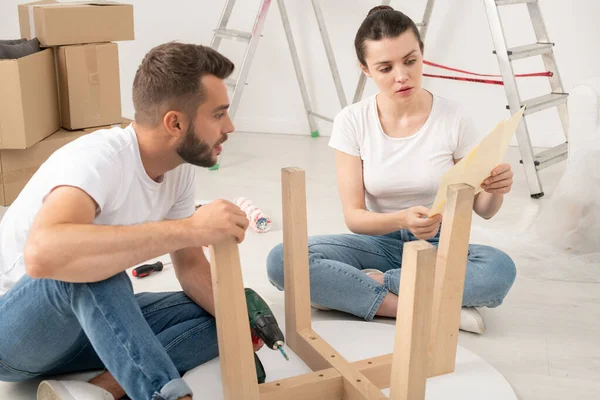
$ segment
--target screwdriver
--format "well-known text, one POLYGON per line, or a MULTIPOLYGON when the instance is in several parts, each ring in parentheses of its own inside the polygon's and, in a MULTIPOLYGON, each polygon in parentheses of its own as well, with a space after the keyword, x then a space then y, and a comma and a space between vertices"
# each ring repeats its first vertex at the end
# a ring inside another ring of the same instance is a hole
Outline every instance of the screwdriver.
POLYGON ((137 267, 132 271, 132 275, 135 277, 141 278, 149 275, 153 273, 154 272, 162 271, 163 269, 163 262, 159 261, 153 264, 145 264, 137 267))

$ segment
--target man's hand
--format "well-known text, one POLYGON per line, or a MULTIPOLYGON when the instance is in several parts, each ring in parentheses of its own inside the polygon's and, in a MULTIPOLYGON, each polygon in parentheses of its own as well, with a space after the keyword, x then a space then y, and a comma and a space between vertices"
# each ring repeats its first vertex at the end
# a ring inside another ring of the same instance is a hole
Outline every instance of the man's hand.
POLYGON ((442 219, 442 214, 437 214, 429 218, 426 217, 430 210, 426 207, 418 206, 404 210, 405 214, 405 224, 408 230, 420 240, 427 240, 433 238, 439 230, 442 219))
POLYGON ((505 194, 511 191, 513 182, 513 178, 514 174, 510 165, 508 164, 501 164, 494 168, 491 173, 489 177, 485 179, 481 186, 487 193, 498 194, 505 194))
POLYGON ((218 199, 218 200, 202 206, 188 219, 189 225, 196 241, 196 247, 211 245, 220 242, 229 237, 234 237, 239 244, 245 239, 245 232, 249 224, 246 214, 236 205, 226 200, 218 199))

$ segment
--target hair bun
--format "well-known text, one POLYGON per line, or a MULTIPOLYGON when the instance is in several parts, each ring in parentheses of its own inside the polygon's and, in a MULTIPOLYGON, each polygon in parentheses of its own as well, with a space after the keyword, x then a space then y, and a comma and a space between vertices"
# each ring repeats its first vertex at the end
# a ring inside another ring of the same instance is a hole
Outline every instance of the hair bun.
POLYGON ((393 12, 394 8, 388 5, 380 5, 375 7, 374 7, 368 12, 367 17, 371 16, 371 15, 380 11, 392 10, 393 12))

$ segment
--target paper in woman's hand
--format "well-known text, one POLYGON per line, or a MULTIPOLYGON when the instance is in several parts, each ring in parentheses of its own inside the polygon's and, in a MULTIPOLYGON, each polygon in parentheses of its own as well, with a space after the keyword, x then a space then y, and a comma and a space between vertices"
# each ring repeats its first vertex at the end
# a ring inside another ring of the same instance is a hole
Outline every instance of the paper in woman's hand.
POLYGON ((522 118, 525 107, 522 107, 519 112, 515 113, 513 116, 497 125, 492 132, 485 136, 479 144, 466 156, 462 159, 442 176, 436 197, 428 215, 429 217, 441 213, 445 204, 446 200, 447 189, 450 185, 463 183, 474 187, 476 194, 483 190, 481 187, 482 182, 490 175, 492 170, 502 162, 511 140, 522 118))

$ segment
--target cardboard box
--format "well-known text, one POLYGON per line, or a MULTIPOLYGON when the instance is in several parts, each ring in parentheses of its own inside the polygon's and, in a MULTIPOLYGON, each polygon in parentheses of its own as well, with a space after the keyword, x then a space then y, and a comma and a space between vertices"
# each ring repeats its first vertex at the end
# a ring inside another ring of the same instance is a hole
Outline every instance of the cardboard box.
POLYGON ((21 36, 27 38, 37 37, 42 46, 54 46, 130 40, 134 40, 134 28, 133 5, 120 3, 111 1, 60 3, 53 1, 40 1, 32 3, 18 5, 18 10, 21 36))
MULTIPOLYGON (((106 126, 97 128, 73 131, 64 130, 60 130, 28 149, 22 150, 0 150, 0 206, 9 206, 17 197, 29 180, 38 169, 56 150, 70 142, 82 136, 100 129, 110 128, 112 126, 106 126)), ((125 127, 132 121, 124 119, 119 125, 125 127)))
POLYGON ((113 43, 84 45, 64 46, 57 48, 59 92, 62 127, 69 129, 79 129, 119 123, 121 119, 121 102, 118 53, 118 46, 113 43))
POLYGON ((48 49, 14 60, 0 60, 0 149, 24 149, 29 147, 55 132, 60 128, 60 120, 54 56, 52 49, 48 49))

